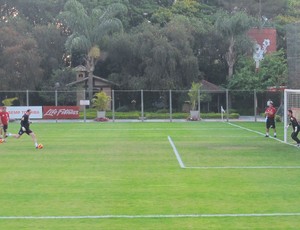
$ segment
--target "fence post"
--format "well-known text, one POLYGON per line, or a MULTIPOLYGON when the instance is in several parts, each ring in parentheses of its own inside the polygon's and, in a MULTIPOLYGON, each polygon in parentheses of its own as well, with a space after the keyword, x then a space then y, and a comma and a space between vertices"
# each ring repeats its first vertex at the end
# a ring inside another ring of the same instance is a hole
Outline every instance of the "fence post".
POLYGON ((114 123, 115 121, 115 97, 114 90, 112 90, 112 117, 114 123))
POLYGON ((200 108, 200 102, 201 104, 200 95, 200 89, 198 89, 198 107, 199 117, 197 118, 201 119, 200 108))
POLYGON ((29 90, 27 88, 26 93, 26 105, 29 106, 29 90))
MULTIPOLYGON (((86 105, 83 105, 84 113, 84 123, 86 123, 86 105)), ((83 96, 84 94, 83 100, 85 100, 85 90, 83 90, 83 96)), ((78 92, 75 93, 78 94, 78 92)), ((84 102, 84 104, 85 104, 85 103, 84 102)), ((80 103, 80 105, 81 105, 81 104, 80 103)))
MULTIPOLYGON (((57 107, 58 102, 57 101, 57 89, 55 89, 55 106, 57 107)), ((57 112, 56 115, 56 124, 58 121, 57 116, 57 112)), ((57 108, 56 107, 56 109, 57 109, 57 108)))
POLYGON ((143 94, 143 90, 141 90, 141 117, 142 123, 144 120, 144 103, 143 94))
POLYGON ((226 89, 226 110, 227 114, 226 112, 226 119, 228 123, 229 120, 229 91, 230 90, 226 89))
POLYGON ((59 82, 56 82, 54 87, 55 89, 55 106, 59 105, 58 104, 57 97, 57 91, 60 86, 59 82))
POLYGON ((257 98, 256 89, 254 89, 254 112, 255 122, 257 122, 257 98))
POLYGON ((170 122, 172 122, 172 90, 169 90, 169 108, 170 118, 170 122))
POLYGON ((57 89, 55 89, 55 106, 59 105, 58 104, 57 95, 57 89))

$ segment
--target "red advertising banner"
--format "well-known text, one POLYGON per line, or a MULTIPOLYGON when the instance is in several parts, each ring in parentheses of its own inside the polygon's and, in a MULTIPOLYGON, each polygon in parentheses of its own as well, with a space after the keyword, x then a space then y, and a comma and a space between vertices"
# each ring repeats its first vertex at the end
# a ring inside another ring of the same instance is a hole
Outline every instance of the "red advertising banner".
POLYGON ((43 119, 78 119, 79 117, 79 111, 80 107, 78 106, 43 106, 43 119))

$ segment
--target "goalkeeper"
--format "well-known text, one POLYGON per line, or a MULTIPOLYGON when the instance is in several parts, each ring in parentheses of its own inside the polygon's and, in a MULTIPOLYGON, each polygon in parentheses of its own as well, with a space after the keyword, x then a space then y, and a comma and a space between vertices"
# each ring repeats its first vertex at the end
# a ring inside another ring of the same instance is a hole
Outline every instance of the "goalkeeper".
POLYGON ((297 123, 297 119, 293 116, 293 114, 292 110, 288 110, 288 115, 290 123, 289 124, 287 127, 287 128, 291 125, 293 129, 293 131, 291 135, 292 139, 296 141, 297 142, 297 146, 300 147, 300 141, 298 137, 297 137, 300 130, 300 126, 298 122, 297 123))
POLYGON ((269 131, 271 127, 274 131, 274 136, 276 139, 276 126, 275 121, 276 109, 273 105, 273 103, 274 102, 270 101, 267 103, 269 104, 267 109, 265 110, 266 120, 266 133, 265 137, 269 137, 269 131))

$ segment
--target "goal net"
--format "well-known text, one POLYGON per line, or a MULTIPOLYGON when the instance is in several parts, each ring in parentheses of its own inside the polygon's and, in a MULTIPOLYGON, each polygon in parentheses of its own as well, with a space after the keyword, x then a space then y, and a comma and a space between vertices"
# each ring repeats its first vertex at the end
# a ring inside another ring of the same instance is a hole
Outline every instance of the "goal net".
MULTIPOLYGON (((300 119, 300 90, 290 89, 285 89, 284 94, 284 127, 288 127, 287 126, 289 123, 287 112, 290 108, 293 112, 293 114, 295 118, 296 118, 299 123, 300 119)), ((288 129, 284 128, 284 138, 284 142, 288 142, 288 129)))

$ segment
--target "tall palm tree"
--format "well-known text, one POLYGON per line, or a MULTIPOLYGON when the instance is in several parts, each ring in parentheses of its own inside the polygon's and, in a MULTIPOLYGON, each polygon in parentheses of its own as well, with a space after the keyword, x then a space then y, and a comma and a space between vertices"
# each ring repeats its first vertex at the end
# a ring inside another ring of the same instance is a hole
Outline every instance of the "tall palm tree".
POLYGON ((66 25, 71 32, 71 34, 66 41, 65 46, 70 55, 75 51, 83 52, 85 59, 85 65, 89 78, 88 82, 90 100, 92 96, 92 74, 95 68, 96 60, 101 56, 99 45, 103 37, 110 34, 123 31, 123 26, 121 21, 116 16, 121 13, 126 13, 127 9, 125 5, 118 3, 112 4, 104 9, 100 8, 95 8, 91 10, 86 10, 82 4, 76 0, 68 0, 64 6, 64 10, 59 17, 66 25))
MULTIPOLYGON (((243 12, 227 13, 229 12, 220 11, 215 24, 217 32, 219 32, 223 39, 224 45, 225 43, 227 47, 227 51, 225 55, 225 58, 228 65, 228 74, 227 79, 230 80, 233 74, 233 70, 237 59, 237 49, 239 49, 237 42, 239 40, 249 41, 246 36, 246 32, 251 26, 252 18, 243 12)), ((247 45, 249 44, 247 41, 247 45)))

